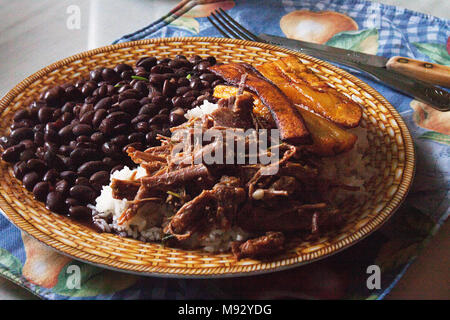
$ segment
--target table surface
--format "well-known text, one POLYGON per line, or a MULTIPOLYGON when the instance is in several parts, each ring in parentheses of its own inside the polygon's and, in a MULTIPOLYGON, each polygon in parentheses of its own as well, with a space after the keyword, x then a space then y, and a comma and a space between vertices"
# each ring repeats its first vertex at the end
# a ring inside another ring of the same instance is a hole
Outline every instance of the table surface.
MULTIPOLYGON (((2 96, 16 84, 29 75, 50 64, 65 57, 90 49, 106 45, 123 35, 136 30, 155 20, 170 10, 177 2, 173 0, 117 0, 113 1, 103 0, 0 0, 0 96, 2 96), (68 15, 67 10, 72 4, 80 7, 81 19, 80 29, 70 29, 66 26, 68 15)), ((450 224, 448 220, 388 296, 387 299, 450 299, 449 255, 450 239, 450 224)), ((450 1, 432 0, 383 0, 378 2, 394 5, 444 18, 450 19, 450 1)), ((0 277, 0 299, 37 299, 30 292, 0 277)))

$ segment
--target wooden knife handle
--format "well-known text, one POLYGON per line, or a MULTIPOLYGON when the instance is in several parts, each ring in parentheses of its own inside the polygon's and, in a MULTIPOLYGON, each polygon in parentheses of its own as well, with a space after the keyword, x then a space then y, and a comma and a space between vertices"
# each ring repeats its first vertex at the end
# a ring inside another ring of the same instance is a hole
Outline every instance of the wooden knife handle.
POLYGON ((446 66, 422 61, 416 60, 409 58, 396 56, 389 59, 386 65, 387 69, 393 70, 408 76, 427 82, 434 84, 439 85, 446 87, 450 87, 450 67, 446 66))

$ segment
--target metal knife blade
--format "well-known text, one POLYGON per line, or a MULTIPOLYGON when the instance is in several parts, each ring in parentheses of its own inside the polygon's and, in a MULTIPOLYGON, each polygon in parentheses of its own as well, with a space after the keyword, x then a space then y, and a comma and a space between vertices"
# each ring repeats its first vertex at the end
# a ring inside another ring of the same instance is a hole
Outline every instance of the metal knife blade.
POLYGON ((340 63, 349 67, 367 72, 373 77, 378 80, 401 92, 402 92, 434 107, 440 111, 450 111, 450 93, 440 88, 396 72, 388 70, 384 67, 388 59, 386 58, 333 47, 301 41, 275 36, 264 34, 257 36, 269 44, 273 44, 323 59, 340 63))
POLYGON ((338 48, 333 47, 325 45, 308 42, 281 37, 272 35, 264 34, 260 34, 259 37, 267 42, 275 44, 295 47, 297 51, 313 52, 317 53, 318 52, 326 54, 330 56, 336 56, 355 63, 360 63, 377 67, 385 67, 387 62, 389 59, 385 57, 381 56, 374 55, 338 48))

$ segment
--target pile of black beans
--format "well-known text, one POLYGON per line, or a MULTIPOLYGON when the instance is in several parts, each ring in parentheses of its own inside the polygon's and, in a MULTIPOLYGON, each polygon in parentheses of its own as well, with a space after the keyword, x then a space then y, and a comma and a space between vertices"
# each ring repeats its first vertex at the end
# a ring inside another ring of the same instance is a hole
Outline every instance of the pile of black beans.
POLYGON ((216 64, 216 59, 212 57, 202 58, 198 56, 187 58, 180 54, 171 59, 167 58, 158 60, 154 57, 144 57, 138 60, 134 67, 127 64, 119 64, 112 68, 100 68, 90 71, 89 78, 51 88, 45 92, 27 108, 17 111, 14 116, 9 135, 0 137, 0 145, 3 150, 1 156, 2 160, 12 163, 15 177, 21 180, 25 188, 34 194, 35 199, 44 202, 49 210, 70 216, 78 220, 91 220, 91 211, 87 205, 94 203, 103 185, 108 185, 111 173, 126 166, 136 167, 124 151, 130 146, 142 150, 160 144, 157 135, 170 136, 170 127, 179 125, 185 121, 184 115, 187 110, 202 104, 204 100, 215 102, 212 89, 223 81, 208 71, 208 67, 216 64))

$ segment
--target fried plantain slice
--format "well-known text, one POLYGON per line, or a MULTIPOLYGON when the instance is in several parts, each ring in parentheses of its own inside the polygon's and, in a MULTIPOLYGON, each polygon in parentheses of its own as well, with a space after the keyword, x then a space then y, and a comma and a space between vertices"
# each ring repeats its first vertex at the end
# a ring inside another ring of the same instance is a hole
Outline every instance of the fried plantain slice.
POLYGON ((258 95, 259 99, 270 111, 280 133, 281 140, 293 144, 308 144, 312 142, 310 135, 300 114, 295 107, 290 99, 276 86, 261 75, 249 65, 234 63, 228 63, 230 64, 215 65, 209 68, 210 71, 221 77, 228 82, 238 86, 243 75, 247 74, 246 80, 244 86, 248 90, 258 95))
POLYGON ((326 82, 318 77, 308 69, 295 57, 289 56, 273 62, 269 62, 255 67, 259 72, 279 87, 294 103, 303 105, 307 108, 338 124, 347 128, 352 128, 358 126, 362 116, 362 111, 360 106, 333 88, 328 86, 326 82))
MULTIPOLYGON (((298 110, 301 114, 311 135, 313 142, 313 144, 306 147, 313 153, 320 156, 332 156, 351 150, 357 139, 356 135, 349 132, 328 120, 309 111, 298 106, 297 105, 298 110)), ((257 119, 262 120, 269 127, 275 126, 274 121, 267 107, 263 105, 257 96, 253 94, 254 102, 253 112, 257 119)), ((222 98, 226 99, 237 94, 239 89, 236 87, 223 85, 219 85, 214 88, 213 96, 219 99, 222 98)))

